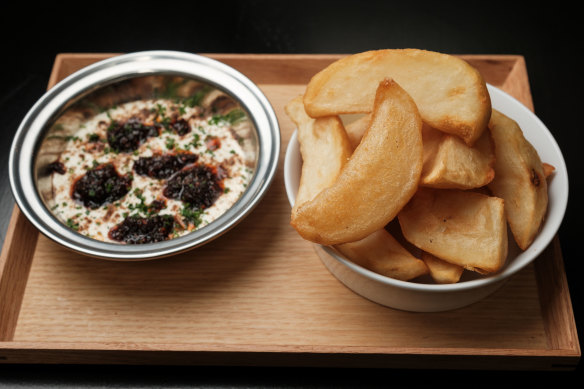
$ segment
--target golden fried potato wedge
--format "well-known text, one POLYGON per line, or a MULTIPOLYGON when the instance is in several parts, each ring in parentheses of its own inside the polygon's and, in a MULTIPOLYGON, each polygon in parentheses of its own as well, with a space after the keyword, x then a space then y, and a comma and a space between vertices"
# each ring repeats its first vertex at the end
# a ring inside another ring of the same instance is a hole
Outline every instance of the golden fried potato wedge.
POLYGON ((425 188, 421 187, 412 199, 399 213, 398 218, 404 237, 418 248, 446 261, 480 273, 490 273, 499 270, 505 262, 508 250, 507 229, 504 210, 504 202, 501 198, 487 196, 469 191, 425 188))
POLYGON ((554 172, 555 171, 555 167, 552 165, 548 163, 542 163, 543 167, 544 175, 546 179, 550 177, 554 172))
POLYGON ((476 141, 474 146, 470 147, 459 138, 434 129, 425 124, 423 128, 424 162, 421 176, 420 185, 434 188, 457 189, 469 189, 478 188, 486 185, 494 179, 495 172, 493 168, 495 161, 494 148, 489 131, 484 131, 480 138, 476 141))
MULTIPOLYGON (((422 132, 423 136, 423 167, 420 185, 429 187, 451 189, 473 189, 487 185, 494 177, 494 164, 495 160, 494 145, 488 130, 484 132, 472 147, 467 145, 459 138, 435 129, 424 123, 422 132)), ((345 126, 348 137, 353 148, 357 148, 370 120, 370 115, 365 115, 360 118, 351 122, 345 126)))
POLYGON ((333 116, 314 119, 306 114, 302 100, 302 96, 298 96, 285 106, 285 111, 290 118, 297 126, 297 136, 303 161, 299 186, 295 204, 292 210, 292 218, 300 205, 314 198, 319 192, 328 187, 334 182, 351 155, 352 151, 347 135, 341 121, 338 116, 333 116))
POLYGON ((545 169, 536 150, 524 137, 521 129, 517 123, 500 112, 493 110, 489 126, 495 143, 496 162, 495 167, 495 179, 488 185, 494 195, 505 200, 505 213, 513 236, 520 249, 525 250, 530 246, 539 231, 547 210, 548 202, 548 193, 545 169))
POLYGON ((379 82, 386 78, 392 78, 412 96, 424 121, 434 128, 460 137, 471 146, 479 137, 487 126, 491 112, 491 100, 484 80, 479 72, 465 61, 456 57, 440 53, 415 49, 386 49, 355 54, 336 61, 315 75, 308 84, 304 98, 305 107, 308 114, 314 117, 353 113, 367 113, 372 111, 375 94, 379 82))
POLYGON ((426 252, 422 252, 421 260, 428 266, 430 275, 435 282, 441 284, 449 284, 458 282, 464 270, 465 269, 461 266, 444 261, 431 254, 426 252))
POLYGON ((356 149, 369 126, 371 118, 371 114, 367 114, 345 125, 345 129, 347 133, 350 143, 353 149, 356 149))
POLYGON ((370 125, 357 148, 333 184, 319 193, 315 198, 299 207, 291 224, 304 239, 326 245, 345 243, 362 239, 383 227, 392 220, 413 195, 417 188, 422 166, 422 139, 421 132, 422 122, 415 104, 409 95, 394 81, 387 79, 379 83, 370 125))
POLYGON ((415 257, 400 244, 389 232, 383 228, 358 241, 336 245, 333 247, 347 258, 356 264, 379 274, 392 278, 407 281, 422 275, 428 273, 428 269, 423 261, 415 257))

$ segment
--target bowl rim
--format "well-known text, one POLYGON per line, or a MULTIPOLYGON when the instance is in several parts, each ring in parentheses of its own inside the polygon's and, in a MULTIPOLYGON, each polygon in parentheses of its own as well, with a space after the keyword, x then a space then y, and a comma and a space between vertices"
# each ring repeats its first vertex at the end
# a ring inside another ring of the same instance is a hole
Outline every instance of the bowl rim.
POLYGON ((174 255, 205 244, 227 232, 247 216, 258 204, 267 192, 274 179, 279 159, 281 138, 279 124, 274 110, 268 99, 255 83, 235 69, 214 59, 191 53, 167 50, 149 50, 119 55, 96 62, 69 75, 43 94, 30 109, 21 122, 15 134, 9 156, 9 179, 12 192, 19 209, 43 235, 67 248, 87 256, 113 260, 146 260, 174 255), (258 140, 258 154, 256 171, 246 190, 235 204, 217 219, 200 229, 175 239, 160 242, 136 245, 128 245, 98 241, 84 236, 66 227, 44 204, 38 192, 34 177, 33 166, 39 144, 46 134, 48 125, 56 118, 57 113, 69 103, 99 89, 126 80, 150 75, 177 75, 200 80, 225 91, 242 104, 254 122, 258 140))
MULTIPOLYGON (((551 223, 548 227, 548 232, 544 238, 539 236, 535 239, 541 238, 536 246, 532 245, 525 251, 530 250, 528 258, 523 260, 518 266, 509 267, 507 262, 503 269, 495 274, 471 280, 450 284, 429 284, 398 280, 381 275, 358 265, 338 254, 332 247, 313 243, 319 246, 333 258, 356 273, 380 283, 416 292, 435 292, 442 293, 469 290, 485 287, 503 281, 522 269, 538 257, 549 245, 559 229, 567 208, 569 183, 567 169, 563 155, 554 137, 542 121, 530 110, 517 99, 498 88, 487 83, 489 94, 505 104, 509 104, 515 111, 520 113, 535 126, 542 131, 541 135, 546 138, 547 146, 551 148, 559 163, 556 167, 556 176, 562 176, 561 180, 557 177, 553 177, 554 182, 560 182, 556 185, 562 185, 556 203, 559 208, 555 212, 555 216, 552 221, 546 220, 546 224, 551 223)), ((291 169, 295 157, 301 159, 297 137, 297 130, 295 129, 288 143, 284 160, 284 177, 286 193, 291 207, 294 205, 297 188, 292 187, 291 169)))

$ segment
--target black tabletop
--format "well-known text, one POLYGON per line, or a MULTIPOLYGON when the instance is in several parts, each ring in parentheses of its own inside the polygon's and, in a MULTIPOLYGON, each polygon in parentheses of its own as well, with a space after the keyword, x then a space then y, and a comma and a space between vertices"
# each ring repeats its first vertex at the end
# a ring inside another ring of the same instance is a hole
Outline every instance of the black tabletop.
MULTIPOLYGON (((9 12, 0 13, 3 48, 0 103, 2 138, 0 145, 0 237, 3 242, 14 203, 8 181, 8 155, 12 138, 21 120, 34 103, 45 91, 55 56, 62 52, 120 53, 156 49, 178 50, 196 53, 352 53, 381 48, 420 48, 452 54, 517 54, 525 57, 536 114, 552 132, 563 152, 568 168, 570 187, 568 210, 559 233, 573 306, 581 340, 583 291, 580 241, 583 192, 580 169, 582 165, 582 79, 578 57, 580 47, 577 12, 560 4, 530 5, 491 1, 440 2, 420 1, 299 1, 222 1, 143 3, 131 6, 118 2, 36 5, 20 2, 9 12)), ((408 386, 449 383, 455 386, 505 386, 517 378, 528 384, 540 383, 563 387, 569 386, 569 378, 579 378, 581 368, 569 373, 478 371, 467 372, 422 370, 237 367, 184 367, 0 365, 0 387, 347 387, 408 386)))

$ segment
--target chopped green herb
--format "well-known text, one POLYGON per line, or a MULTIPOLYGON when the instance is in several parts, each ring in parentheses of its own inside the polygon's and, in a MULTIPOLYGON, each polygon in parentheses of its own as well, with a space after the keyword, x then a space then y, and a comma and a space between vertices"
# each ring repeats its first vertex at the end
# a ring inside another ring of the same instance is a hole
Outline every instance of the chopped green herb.
POLYGON ((175 146, 175 139, 170 137, 167 137, 166 140, 166 144, 165 144, 167 149, 173 149, 175 146))
POLYGON ((193 95, 188 98, 184 100, 184 104, 188 106, 189 107, 193 107, 201 105, 201 103, 206 95, 210 92, 212 88, 208 86, 203 86, 203 87, 197 90, 193 95))
POLYGON ((193 208, 189 205, 191 204, 187 204, 182 208, 181 213, 182 217, 183 216, 185 222, 192 224, 196 227, 197 227, 201 224, 203 211, 201 209, 197 208, 193 208))
POLYGON ((140 200, 139 203, 129 205, 128 208, 133 211, 135 210, 138 213, 150 214, 151 209, 152 208, 145 204, 145 197, 143 196, 143 192, 140 188, 136 188, 134 191, 134 195, 140 200))
POLYGON ((200 138, 199 134, 194 133, 193 135, 193 139, 189 144, 193 146, 195 148, 199 147, 200 143, 199 144, 200 138))
POLYGON ((77 230, 79 229, 79 224, 72 219, 70 217, 66 222, 67 226, 72 229, 77 230))
POLYGON ((211 125, 218 125, 226 123, 232 125, 244 119, 246 116, 245 112, 240 109, 235 109, 224 115, 215 115, 207 122, 211 125))
POLYGON ((152 107, 150 110, 151 113, 155 113, 157 117, 163 115, 166 109, 167 108, 163 106, 157 102, 156 107, 152 107))

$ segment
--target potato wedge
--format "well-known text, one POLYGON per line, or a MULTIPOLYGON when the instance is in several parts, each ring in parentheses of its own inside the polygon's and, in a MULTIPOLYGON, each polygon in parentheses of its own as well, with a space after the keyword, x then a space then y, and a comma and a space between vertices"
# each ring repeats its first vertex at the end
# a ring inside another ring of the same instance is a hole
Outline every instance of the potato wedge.
POLYGON ((345 125, 345 129, 347 133, 350 143, 353 149, 356 149, 369 126, 371 118, 371 114, 366 114, 359 118, 360 119, 355 120, 350 123, 345 125))
POLYGON ((554 172, 555 171, 555 167, 553 165, 546 163, 542 163, 543 167, 544 175, 546 179, 550 177, 554 172))
MULTIPOLYGON (((484 131, 474 146, 470 147, 457 137, 432 128, 424 122, 422 131, 424 160, 420 185, 429 187, 451 189, 473 189, 487 185, 494 177, 494 164, 495 160, 494 147, 489 131, 484 131)), ((345 126, 351 145, 356 148, 367 128, 371 115, 366 115, 345 126)))
POLYGON ((524 137, 521 129, 517 123, 494 109, 489 126, 495 143, 496 162, 495 167, 495 179, 488 185, 494 195, 505 199, 505 213, 513 236, 520 249, 525 250, 530 246, 539 231, 547 210, 548 202, 548 194, 545 170, 536 150, 524 137))
POLYGON ((491 197, 468 191, 424 188, 420 188, 412 199, 399 214, 398 218, 404 237, 418 248, 446 261, 483 274, 497 271, 504 265, 508 251, 507 228, 504 211, 504 201, 496 197, 491 197))
POLYGON ((297 126, 297 136, 303 161, 299 186, 294 206, 291 212, 293 218, 298 207, 308 201, 313 199, 318 193, 332 184, 352 154, 352 149, 343 125, 339 117, 333 116, 314 119, 306 114, 302 100, 302 96, 298 96, 285 106, 285 111, 290 118, 297 126))
POLYGON ((305 107, 308 114, 313 117, 353 113, 367 113, 372 111, 376 90, 380 81, 388 77, 393 79, 412 96, 424 121, 434 128, 460 137, 471 146, 479 137, 487 126, 491 112, 491 100, 485 82, 479 72, 465 61, 456 57, 435 52, 413 49, 388 49, 360 53, 343 58, 333 63, 314 76, 308 84, 304 98, 305 107))
POLYGON ((495 172, 493 167, 495 162, 494 148, 489 131, 485 131, 472 147, 468 146, 459 138, 434 129, 425 124, 423 128, 424 161, 421 178, 420 185, 434 188, 457 189, 469 189, 478 188, 486 185, 494 179, 495 172))
POLYGON ((422 252, 422 260, 428 267, 430 275, 435 282, 439 284, 449 284, 458 282, 464 270, 462 266, 450 263, 440 259, 431 254, 426 252, 422 252))
POLYGON ((347 258, 356 264, 379 274, 392 278, 407 281, 422 275, 428 273, 428 269, 423 261, 415 257, 400 244, 389 232, 383 228, 358 241, 336 245, 333 247, 347 258))
POLYGON ((299 207, 291 224, 303 238, 320 244, 331 245, 359 240, 380 229, 392 220, 413 195, 417 188, 422 166, 422 139, 421 132, 422 122, 415 104, 409 95, 394 81, 386 79, 379 84, 370 126, 363 138, 333 185, 323 190, 312 200, 299 207))

